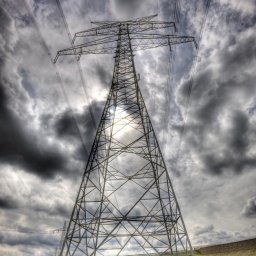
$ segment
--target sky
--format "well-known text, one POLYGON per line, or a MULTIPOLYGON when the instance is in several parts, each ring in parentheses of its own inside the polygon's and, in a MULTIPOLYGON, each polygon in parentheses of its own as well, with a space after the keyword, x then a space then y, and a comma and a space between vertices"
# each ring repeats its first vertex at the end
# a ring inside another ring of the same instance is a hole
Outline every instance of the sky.
MULTIPOLYGON (((140 76, 139 84, 163 153, 191 242, 194 247, 242 240, 256 237, 256 146, 256 71, 256 4, 254 0, 235 1, 221 0, 177 1, 177 17, 174 10, 176 0, 93 0, 60 0, 71 35, 79 31, 92 28, 91 21, 124 20, 156 14, 158 21, 177 21, 178 35, 195 36, 199 46, 198 52, 191 43, 172 47, 172 58, 169 47, 135 52, 136 69, 140 76)), ((9 256, 16 255, 53 255, 60 242, 61 229, 70 216, 80 182, 111 83, 114 64, 113 55, 83 55, 80 61, 83 83, 74 57, 60 57, 55 68, 52 64, 50 56, 55 57, 57 51, 71 46, 56 0, 0 0, 0 189, 0 254, 9 256)), ((166 29, 163 33, 173 33, 166 29)))

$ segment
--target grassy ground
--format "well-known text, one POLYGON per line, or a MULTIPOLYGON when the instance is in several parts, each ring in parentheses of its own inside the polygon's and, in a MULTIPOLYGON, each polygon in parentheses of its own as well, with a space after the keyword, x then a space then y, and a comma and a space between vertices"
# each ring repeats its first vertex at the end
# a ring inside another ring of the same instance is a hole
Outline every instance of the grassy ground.
MULTIPOLYGON (((195 250, 194 252, 194 256, 203 256, 201 255, 210 256, 256 256, 256 249, 253 249, 249 250, 237 251, 225 253, 203 254, 202 255, 199 251, 195 250)), ((175 255, 176 256, 184 256, 184 253, 179 253, 181 254, 175 255)), ((152 256, 157 256, 156 254, 152 254, 152 256)), ((170 255, 172 254, 166 254, 166 256, 170 255)), ((137 256, 141 256, 143 255, 139 255, 137 256)))
MULTIPOLYGON (((207 254, 207 256, 256 256, 256 249, 252 249, 252 250, 234 251, 234 252, 223 253, 207 254)), ((203 254, 201 254, 197 251, 195 251, 195 256, 200 256, 203 254)))

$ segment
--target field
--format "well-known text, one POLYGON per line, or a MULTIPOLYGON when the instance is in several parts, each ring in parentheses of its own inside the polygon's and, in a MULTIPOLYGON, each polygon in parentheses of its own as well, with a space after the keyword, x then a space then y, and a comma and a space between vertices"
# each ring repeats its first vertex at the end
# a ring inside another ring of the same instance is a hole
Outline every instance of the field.
POLYGON ((249 250, 237 251, 221 253, 206 254, 202 254, 197 251, 195 251, 195 256, 207 255, 208 256, 256 256, 256 249, 253 249, 249 250))
MULTIPOLYGON (((230 243, 222 244, 217 245, 205 246, 194 248, 194 256, 200 256, 204 255, 211 256, 256 256, 256 238, 252 239, 240 241, 230 243)), ((186 254, 181 252, 179 254, 175 254, 175 256, 183 256, 186 254)), ((167 253, 163 255, 169 256, 174 254, 167 253)), ((155 254, 150 254, 150 256, 158 256, 155 254)), ((144 256, 146 255, 137 255, 135 256, 144 256)))
POLYGON ((195 256, 203 255, 214 256, 256 256, 256 238, 252 238, 254 239, 251 239, 240 241, 223 244, 206 246, 199 247, 194 249, 195 251, 195 256))

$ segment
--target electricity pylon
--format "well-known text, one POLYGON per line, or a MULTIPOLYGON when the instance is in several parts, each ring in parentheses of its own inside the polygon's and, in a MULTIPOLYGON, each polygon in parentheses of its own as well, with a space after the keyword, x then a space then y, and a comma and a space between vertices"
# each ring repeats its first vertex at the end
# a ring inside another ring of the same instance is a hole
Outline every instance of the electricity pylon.
POLYGON ((91 54, 108 53, 115 54, 115 63, 112 84, 85 170, 67 230, 62 250, 60 255, 112 255, 194 255, 191 246, 185 226, 163 157, 139 87, 134 62, 134 51, 189 42, 195 42, 194 37, 153 34, 146 34, 142 32, 164 28, 171 28, 175 30, 175 23, 152 21, 156 15, 122 22, 93 22, 97 27, 84 31, 76 33, 74 38, 90 36, 106 36, 100 39, 59 51, 55 60, 61 55, 76 55, 91 54))

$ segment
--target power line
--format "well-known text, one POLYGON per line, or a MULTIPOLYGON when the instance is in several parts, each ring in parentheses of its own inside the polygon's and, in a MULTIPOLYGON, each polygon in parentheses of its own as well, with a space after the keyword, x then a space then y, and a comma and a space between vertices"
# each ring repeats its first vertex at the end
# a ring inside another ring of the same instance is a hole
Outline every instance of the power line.
MULTIPOLYGON (((170 114, 170 104, 171 100, 175 100, 173 96, 175 88, 174 87, 174 75, 173 75, 175 71, 175 45, 171 46, 171 44, 169 48, 168 67, 168 75, 167 82, 166 99, 168 104, 166 104, 165 115, 165 126, 168 132, 168 126, 169 122, 168 118, 170 114), (170 96, 171 94, 173 99, 170 98, 170 96)), ((180 2, 179 0, 175 0, 173 8, 173 20, 175 21, 175 25, 176 29, 171 31, 172 35, 176 33, 177 32, 176 30, 179 26, 178 12, 180 15, 180 2)), ((166 134, 166 141, 168 137, 168 134, 166 134)))
POLYGON ((43 36, 41 32, 34 16, 26 0, 22 0, 24 5, 25 5, 27 11, 30 16, 31 20, 33 23, 36 29, 42 43, 47 52, 48 56, 49 57, 54 69, 57 76, 57 78, 61 87, 61 89, 64 95, 65 100, 67 104, 73 120, 75 124, 76 129, 79 136, 85 152, 87 157, 89 156, 88 152, 87 150, 80 130, 74 112, 71 107, 71 105, 68 99, 67 93, 66 91, 56 64, 54 64, 54 60, 49 49, 43 36))
MULTIPOLYGON (((80 58, 76 58, 77 68, 78 66, 79 73, 81 80, 84 93, 87 100, 89 104, 88 104, 90 115, 95 129, 96 131, 96 123, 94 118, 92 109, 90 104, 87 89, 86 91, 85 81, 82 70, 80 62, 80 58)), ((74 43, 72 39, 70 31, 65 17, 63 10, 61 6, 61 4, 59 0, 56 0, 57 4, 61 14, 62 19, 70 41, 72 47, 74 47, 74 43)))
POLYGON ((178 149, 177 156, 175 162, 175 166, 173 176, 172 182, 174 180, 177 166, 178 166, 178 162, 180 157, 180 153, 184 135, 185 133, 187 120, 188 116, 188 112, 190 101, 192 91, 193 87, 194 79, 194 75, 196 68, 198 57, 198 53, 200 48, 201 40, 205 25, 209 9, 210 5, 210 0, 207 0, 203 22, 200 31, 198 41, 198 46, 196 49, 196 53, 193 62, 191 70, 190 81, 188 89, 188 94, 187 96, 185 109, 184 120, 182 127, 181 133, 180 140, 178 144, 178 149))
POLYGON ((36 230, 22 230, 22 229, 20 230, 14 227, 13 228, 11 227, 6 227, 2 226, 1 229, 4 229, 4 233, 14 233, 12 232, 17 233, 33 234, 57 234, 57 233, 53 231, 55 230, 44 230, 40 231, 36 230))

